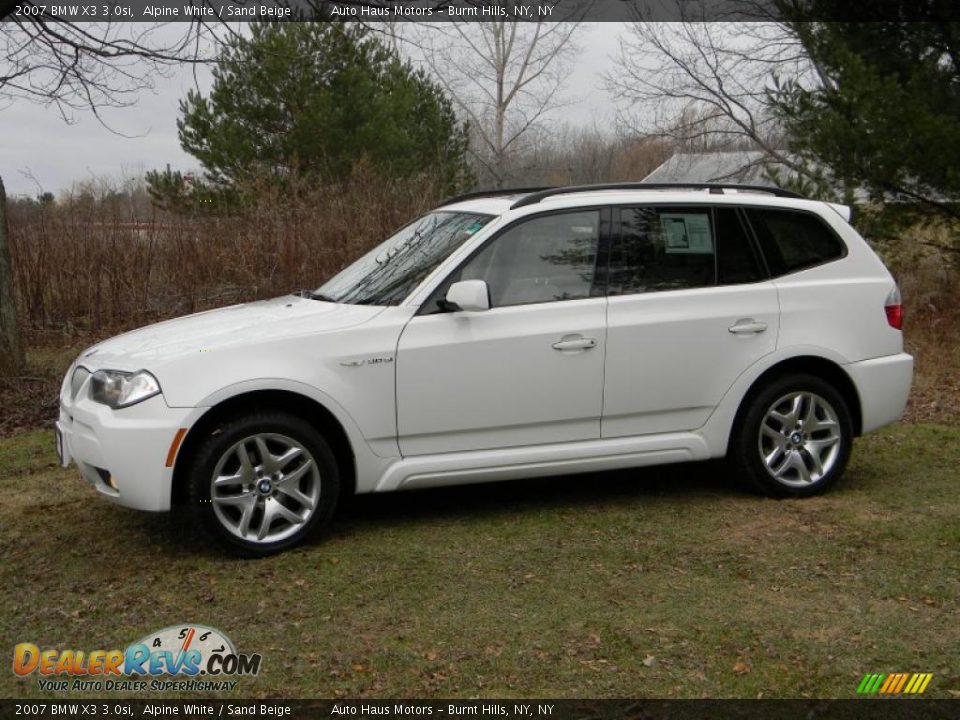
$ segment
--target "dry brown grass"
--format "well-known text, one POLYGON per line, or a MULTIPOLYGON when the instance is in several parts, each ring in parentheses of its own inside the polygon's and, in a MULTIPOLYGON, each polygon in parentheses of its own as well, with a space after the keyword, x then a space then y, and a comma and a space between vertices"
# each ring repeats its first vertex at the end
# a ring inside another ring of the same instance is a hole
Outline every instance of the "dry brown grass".
POLYGON ((927 222, 906 230, 895 240, 884 243, 879 249, 897 279, 902 292, 905 310, 905 347, 915 358, 914 383, 907 411, 907 420, 956 424, 960 421, 960 301, 960 246, 954 240, 958 229, 938 222, 927 222))
POLYGON ((921 322, 907 332, 907 351, 914 355, 915 361, 914 381, 906 416, 909 421, 960 424, 960 332, 960 313, 953 312, 951 318, 942 318, 925 323, 921 322))
POLYGON ((360 168, 351 179, 338 185, 318 186, 302 183, 282 192, 267 186, 248 193, 250 201, 239 211, 218 215, 208 212, 184 216, 152 209, 146 217, 107 197, 83 197, 43 208, 14 206, 10 214, 11 247, 21 318, 29 339, 35 344, 89 341, 150 322, 227 304, 279 295, 303 287, 313 288, 405 222, 436 203, 438 194, 430 181, 397 185, 360 168))

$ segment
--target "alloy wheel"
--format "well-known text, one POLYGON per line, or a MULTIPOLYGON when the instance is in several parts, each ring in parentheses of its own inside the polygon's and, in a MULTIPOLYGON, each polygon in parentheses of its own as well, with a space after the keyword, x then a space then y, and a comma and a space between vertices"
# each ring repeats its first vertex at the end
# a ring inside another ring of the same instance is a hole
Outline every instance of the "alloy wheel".
POLYGON ((244 438, 233 445, 218 460, 211 478, 210 497, 215 516, 226 530, 245 541, 255 543, 274 543, 293 535, 309 521, 319 504, 321 488, 321 476, 317 462, 304 445, 285 435, 274 433, 259 433, 244 438))
POLYGON ((791 487, 807 487, 821 480, 831 472, 840 457, 842 434, 837 413, 827 400, 813 392, 799 391, 782 396, 769 407, 760 424, 758 443, 761 459, 769 475, 778 482, 791 487))

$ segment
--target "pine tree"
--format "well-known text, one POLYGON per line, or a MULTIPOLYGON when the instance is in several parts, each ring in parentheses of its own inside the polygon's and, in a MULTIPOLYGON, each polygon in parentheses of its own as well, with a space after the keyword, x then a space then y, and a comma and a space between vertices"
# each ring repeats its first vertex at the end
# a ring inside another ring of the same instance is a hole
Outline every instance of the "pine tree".
MULTIPOLYGON (((955 200, 960 198, 960 85, 960 22, 873 22, 849 23, 801 22, 805 18, 793 12, 793 27, 824 82, 818 87, 809 89, 790 82, 775 91, 775 105, 792 139, 792 150, 830 169, 838 180, 861 185, 878 195, 896 195, 921 202, 956 218, 955 200)), ((922 0, 912 10, 919 18, 934 19, 936 0, 922 0)), ((816 1, 806 12, 816 16, 816 1)))
POLYGON ((182 119, 177 123, 182 147, 202 163, 208 183, 230 187, 251 178, 269 178, 282 183, 287 176, 312 177, 333 182, 345 178, 361 159, 389 177, 404 179, 428 174, 448 190, 457 189, 467 179, 467 133, 441 88, 364 28, 335 22, 251 23, 251 36, 231 38, 219 59, 209 97, 192 90, 181 104, 182 119))

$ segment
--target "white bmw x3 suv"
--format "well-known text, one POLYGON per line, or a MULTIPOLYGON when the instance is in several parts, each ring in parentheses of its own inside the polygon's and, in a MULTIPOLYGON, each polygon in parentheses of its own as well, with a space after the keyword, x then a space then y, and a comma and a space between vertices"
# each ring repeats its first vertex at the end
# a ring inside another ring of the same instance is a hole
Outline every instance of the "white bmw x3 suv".
POLYGON ((264 555, 290 547, 329 522, 339 496, 729 457, 739 476, 771 496, 807 496, 825 489, 843 473, 855 437, 896 421, 903 414, 912 378, 912 357, 903 353, 901 300, 891 273, 849 223, 849 209, 766 188, 633 184, 480 193, 458 198, 415 220, 317 289, 163 322, 107 340, 81 353, 63 381, 56 435, 61 463, 74 462, 102 496, 133 509, 162 512, 186 503, 201 526, 247 554, 264 555))

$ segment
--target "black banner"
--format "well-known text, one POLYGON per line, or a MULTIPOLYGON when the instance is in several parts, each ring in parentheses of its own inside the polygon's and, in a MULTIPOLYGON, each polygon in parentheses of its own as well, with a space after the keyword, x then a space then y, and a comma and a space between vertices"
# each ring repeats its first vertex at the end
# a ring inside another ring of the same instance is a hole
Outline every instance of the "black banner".
POLYGON ((3 18, 3 22, 27 22, 41 19, 68 22, 207 22, 211 23, 268 20, 301 21, 315 19, 319 10, 328 18, 374 23, 387 21, 462 22, 490 20, 620 22, 639 20, 660 21, 766 21, 782 19, 785 8, 794 16, 799 9, 806 20, 859 21, 943 21, 960 19, 960 3, 950 2, 918 5, 900 1, 878 0, 870 3, 854 0, 640 0, 128 0, 32 0, 18 3, 3 18))
POLYGON ((214 700, 122 700, 110 699, 0 700, 0 720, 16 718, 98 718, 102 720, 128 720, 132 718, 285 718, 289 720, 404 718, 479 718, 483 720, 699 720, 871 720, 956 719, 960 713, 960 700, 886 699, 816 700, 546 700, 539 699, 445 700, 278 700, 256 699, 214 700))

